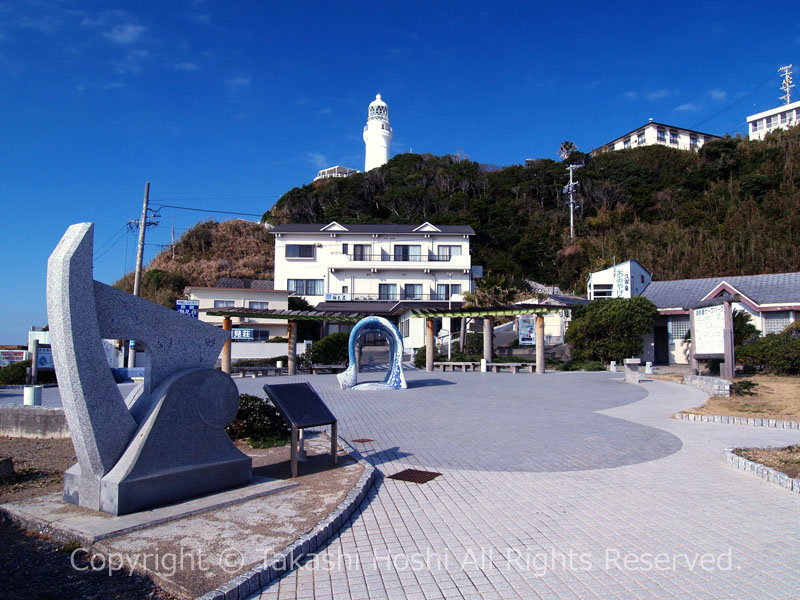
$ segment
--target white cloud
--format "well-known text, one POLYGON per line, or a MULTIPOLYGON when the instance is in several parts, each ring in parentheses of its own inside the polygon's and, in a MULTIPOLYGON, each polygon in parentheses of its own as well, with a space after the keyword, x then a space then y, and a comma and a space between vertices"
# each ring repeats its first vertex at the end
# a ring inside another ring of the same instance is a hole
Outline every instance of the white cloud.
POLYGON ((656 100, 664 98, 672 94, 668 89, 660 89, 646 94, 647 99, 652 100, 656 100))
POLYGON ((728 94, 726 91, 719 89, 712 89, 708 91, 709 97, 713 100, 723 102, 728 99, 728 94))
POLYGON ((678 106, 673 110, 680 112, 689 112, 698 111, 703 109, 702 105, 690 102, 689 103, 685 103, 678 106))
POLYGON ((321 109, 317 113, 322 116, 327 116, 332 114, 332 112, 333 112, 331 108, 326 107, 321 109))
POLYGON ((108 32, 103 33, 103 36, 115 43, 125 45, 135 44, 148 29, 144 26, 133 23, 117 24, 108 32))
POLYGON ((175 70, 190 72, 198 71, 200 68, 196 63, 190 62, 179 62, 172 65, 172 68, 175 70))
POLYGON ((326 156, 322 154, 314 152, 307 152, 307 158, 308 162, 320 170, 326 168, 330 165, 328 160, 326 156))
POLYGON ((628 100, 633 101, 637 100, 639 96, 640 95, 636 92, 633 91, 623 92, 623 97, 628 100))
POLYGON ((252 82, 252 77, 248 75, 238 75, 228 79, 226 83, 231 88, 235 90, 242 89, 249 86, 252 82))

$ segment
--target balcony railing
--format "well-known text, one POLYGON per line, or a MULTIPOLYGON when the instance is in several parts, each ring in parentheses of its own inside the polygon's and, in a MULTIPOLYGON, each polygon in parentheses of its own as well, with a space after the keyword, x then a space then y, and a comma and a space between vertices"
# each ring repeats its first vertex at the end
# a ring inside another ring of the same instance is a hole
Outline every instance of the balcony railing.
POLYGON ((422 294, 404 293, 403 291, 394 293, 357 293, 349 294, 349 301, 410 301, 414 300, 425 301, 463 301, 463 295, 454 293, 448 297, 447 294, 439 294, 434 292, 427 294, 422 294))
POLYGON ((347 254, 348 260, 352 262, 364 262, 368 261, 387 262, 449 262, 453 259, 461 258, 461 255, 436 255, 432 254, 426 255, 397 255, 377 253, 367 253, 363 254, 347 254))

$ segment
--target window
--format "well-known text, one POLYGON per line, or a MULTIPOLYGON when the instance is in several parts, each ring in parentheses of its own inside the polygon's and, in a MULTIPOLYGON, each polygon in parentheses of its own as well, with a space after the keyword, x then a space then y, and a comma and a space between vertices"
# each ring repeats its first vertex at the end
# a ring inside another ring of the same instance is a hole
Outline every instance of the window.
POLYGON ((637 143, 640 145, 645 144, 645 132, 643 131, 639 131, 637 135, 637 143))
POLYGON ((607 148, 607 149, 609 152, 613 152, 615 149, 614 145, 612 144, 610 144, 607 148))
POLYGON ((286 244, 286 258, 314 258, 314 245, 310 244, 286 244))
POLYGON ((678 132, 675 130, 670 130, 670 144, 678 144, 679 136, 678 132))
POLYGON ((437 251, 437 260, 445 262, 449 261, 453 256, 461 256, 461 246, 455 245, 439 245, 437 251))
POLYGON ((253 341, 259 341, 264 342, 269 340, 270 335, 269 330, 257 329, 253 329, 253 341))
POLYGON ((695 148, 698 146, 698 136, 696 135, 690 135, 690 147, 695 148))
POLYGON ((625 149, 629 149, 632 147, 631 144, 631 139, 630 137, 626 137, 623 141, 623 146, 625 149))
POLYGON ((341 293, 345 294, 349 293, 349 286, 343 285, 342 287, 342 291, 341 293))
POLYGON ((422 299, 422 284, 405 284, 403 294, 403 299, 422 299))
POLYGON ((321 279, 317 280, 289 279, 287 283, 288 289, 296 294, 301 296, 306 295, 306 296, 323 295, 323 280, 321 279))
POLYGON ((357 261, 364 261, 370 259, 370 246, 366 244, 353 244, 353 253, 352 260, 357 261))
POLYGON ((417 245, 394 245, 394 260, 398 261, 409 262, 407 261, 417 262, 421 260, 421 246, 417 245))
POLYGON ((751 126, 752 132, 757 132, 759 129, 759 121, 757 120, 751 122, 751 126))
POLYGON ((409 333, 410 327, 409 328, 410 321, 409 319, 405 319, 400 321, 400 332, 402 337, 405 338, 409 337, 409 333))
POLYGON ((764 334, 775 333, 779 333, 783 331, 784 328, 790 324, 790 311, 782 311, 780 312, 767 312, 763 313, 764 321, 764 334))
POLYGON ((436 299, 441 300, 449 300, 454 295, 461 295, 461 284, 437 284, 436 299))
POLYGON ((342 246, 342 254, 346 256, 348 253, 348 243, 343 243, 342 246))
POLYGON ((379 284, 379 300, 397 300, 397 288, 396 284, 379 284))
POLYGON ((665 142, 666 140, 666 131, 663 127, 658 127, 657 132, 657 141, 661 142, 665 142))
POLYGON ((613 284, 595 284, 592 286, 593 294, 593 298, 612 298, 613 284))
POLYGON ((673 347, 677 342, 679 345, 690 328, 690 319, 689 315, 677 315, 669 318, 668 324, 669 344, 673 347))
POLYGON ((774 118, 771 116, 767 116, 765 119, 765 128, 769 129, 769 128, 773 126, 773 124, 774 118))
POLYGON ((785 112, 780 114, 780 120, 781 124, 786 124, 789 120, 790 112, 785 112))
POLYGON ((235 307, 235 301, 233 300, 214 300, 214 308, 224 308, 235 307))
POLYGON ((269 302, 261 301, 248 301, 248 307, 251 308, 261 310, 269 310, 269 302))

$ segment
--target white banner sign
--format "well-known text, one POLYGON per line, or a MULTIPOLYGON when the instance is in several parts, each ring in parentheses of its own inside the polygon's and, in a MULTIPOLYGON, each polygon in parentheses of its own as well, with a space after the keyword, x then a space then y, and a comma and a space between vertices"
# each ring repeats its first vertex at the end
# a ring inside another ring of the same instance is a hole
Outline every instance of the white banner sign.
POLYGON ((694 309, 694 329, 693 336, 694 354, 703 355, 714 355, 712 354, 724 355, 724 330, 725 326, 724 311, 724 305, 719 305, 704 308, 694 309))

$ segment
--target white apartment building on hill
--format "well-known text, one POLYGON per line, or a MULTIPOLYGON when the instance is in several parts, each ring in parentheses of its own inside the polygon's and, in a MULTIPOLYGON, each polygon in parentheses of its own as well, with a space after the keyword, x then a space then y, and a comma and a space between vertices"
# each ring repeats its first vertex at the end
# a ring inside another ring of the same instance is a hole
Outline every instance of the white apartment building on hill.
POLYGON ((777 129, 785 129, 795 125, 800 124, 800 101, 781 106, 752 115, 747 117, 749 136, 751 140, 763 140, 767 134, 777 129))
POLYGON ((275 235, 275 287, 293 291, 313 305, 326 301, 341 302, 378 300, 393 301, 462 301, 463 293, 471 291, 470 237, 475 233, 470 226, 434 225, 426 222, 420 225, 346 225, 333 222, 328 224, 284 224, 274 227, 270 232, 275 235))
POLYGON ((682 150, 697 150, 710 140, 719 139, 719 136, 655 122, 651 118, 649 122, 631 131, 592 151, 592 156, 605 152, 655 145, 662 145, 682 150))

